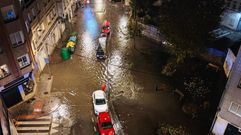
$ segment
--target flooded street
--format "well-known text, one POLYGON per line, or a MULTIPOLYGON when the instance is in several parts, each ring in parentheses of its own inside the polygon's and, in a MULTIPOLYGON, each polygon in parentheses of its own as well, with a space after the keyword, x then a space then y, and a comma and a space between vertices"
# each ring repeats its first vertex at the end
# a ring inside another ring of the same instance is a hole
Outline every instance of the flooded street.
MULTIPOLYGON (((60 132, 65 135, 69 134, 74 135, 91 135, 99 133, 96 127, 96 116, 94 115, 92 103, 92 92, 100 88, 101 84, 109 82, 110 86, 110 94, 109 101, 111 108, 111 114, 113 115, 114 123, 119 134, 138 135, 150 135, 155 134, 155 128, 159 121, 166 121, 174 123, 190 124, 182 112, 178 103, 178 99, 169 92, 156 92, 156 86, 159 85, 163 86, 163 90, 171 88, 169 80, 161 75, 161 68, 166 62, 167 55, 162 52, 160 46, 153 42, 148 40, 143 37, 136 38, 136 45, 133 44, 133 39, 128 37, 126 28, 128 22, 129 16, 125 15, 121 3, 110 3, 109 1, 101 0, 96 1, 92 0, 86 7, 78 9, 72 23, 67 32, 77 31, 78 35, 78 41, 76 49, 70 60, 63 61, 60 56, 62 44, 59 44, 51 56, 50 67, 53 77, 53 83, 50 98, 49 108, 53 117, 53 121, 60 125, 56 129, 60 132), (108 59, 101 61, 97 61, 96 56, 96 50, 98 43, 98 38, 100 34, 102 24, 106 19, 110 21, 111 25, 111 33, 106 47, 104 47, 108 59)), ((44 73, 49 73, 45 67, 44 73)))

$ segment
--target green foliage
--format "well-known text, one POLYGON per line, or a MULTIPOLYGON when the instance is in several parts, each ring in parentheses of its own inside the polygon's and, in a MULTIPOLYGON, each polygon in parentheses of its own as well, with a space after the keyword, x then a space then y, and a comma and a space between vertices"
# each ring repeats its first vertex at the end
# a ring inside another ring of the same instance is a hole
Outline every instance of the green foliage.
POLYGON ((184 62, 185 58, 193 55, 194 54, 198 54, 200 50, 204 48, 207 44, 207 40, 209 39, 209 32, 219 25, 220 19, 220 15, 223 11, 223 4, 224 4, 223 0, 163 0, 160 9, 160 18, 158 27, 159 27, 162 33, 166 35, 168 41, 170 41, 174 45, 176 53, 177 58, 177 62, 184 62))
POLYGON ((163 69, 162 71, 162 75, 163 74, 167 76, 172 76, 173 74, 174 72, 175 74, 176 69, 176 65, 177 65, 176 61, 172 59, 170 59, 163 69))
POLYGON ((175 126, 173 126, 168 124, 162 123, 159 125, 158 131, 157 129, 157 134, 160 135, 189 135, 190 133, 189 134, 184 126, 173 127, 175 126))
POLYGON ((190 79, 185 81, 184 84, 185 88, 184 90, 186 94, 187 92, 187 95, 191 97, 192 101, 194 101, 196 103, 201 104, 210 92, 209 88, 207 87, 205 81, 198 77, 191 77, 190 79))
POLYGON ((138 18, 145 17, 147 15, 152 16, 152 17, 157 15, 158 13, 157 7, 153 6, 153 3, 157 0, 130 0, 130 6, 132 10, 131 9, 132 16, 133 14, 132 18, 138 18))

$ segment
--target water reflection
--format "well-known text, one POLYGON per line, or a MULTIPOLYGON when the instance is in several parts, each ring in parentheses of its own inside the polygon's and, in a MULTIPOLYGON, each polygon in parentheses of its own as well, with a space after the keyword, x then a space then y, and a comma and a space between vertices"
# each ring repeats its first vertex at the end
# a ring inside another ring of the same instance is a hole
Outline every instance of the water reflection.
POLYGON ((128 37, 127 32, 128 34, 127 24, 128 26, 128 17, 126 16, 121 16, 119 20, 118 27, 118 34, 117 32, 118 36, 118 43, 122 46, 126 46, 127 44, 128 39, 129 41, 128 37))
POLYGON ((69 107, 70 106, 66 104, 62 104, 57 107, 57 108, 52 114, 54 121, 57 121, 55 122, 59 121, 59 123, 63 123, 66 127, 69 127, 73 124, 71 119, 70 118, 70 112, 71 112, 69 107))
POLYGON ((95 54, 95 44, 96 44, 95 40, 98 36, 99 32, 99 29, 97 21, 93 12, 91 8, 89 6, 84 9, 84 14, 83 18, 84 24, 84 30, 81 37, 81 41, 83 46, 82 47, 82 55, 86 57, 91 58, 95 55, 92 54, 95 54))
POLYGON ((84 23, 85 31, 90 34, 91 37, 94 38, 98 36, 98 32, 99 32, 98 28, 98 24, 96 19, 91 8, 89 7, 88 7, 84 9, 84 23))

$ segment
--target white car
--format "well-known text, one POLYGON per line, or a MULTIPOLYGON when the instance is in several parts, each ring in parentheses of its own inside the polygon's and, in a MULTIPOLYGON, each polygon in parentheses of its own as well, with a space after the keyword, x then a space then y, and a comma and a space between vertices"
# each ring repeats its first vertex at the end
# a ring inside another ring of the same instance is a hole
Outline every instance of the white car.
POLYGON ((101 112, 108 112, 108 108, 106 96, 105 92, 101 90, 97 90, 95 91, 94 91, 92 95, 93 101, 93 105, 95 114, 97 115, 101 112))

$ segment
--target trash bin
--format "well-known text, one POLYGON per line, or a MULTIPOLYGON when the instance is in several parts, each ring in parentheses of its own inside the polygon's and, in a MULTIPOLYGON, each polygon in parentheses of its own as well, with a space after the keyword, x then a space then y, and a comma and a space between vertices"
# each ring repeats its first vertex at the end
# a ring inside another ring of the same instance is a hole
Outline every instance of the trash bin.
POLYGON ((69 47, 71 48, 69 49, 71 54, 73 54, 75 50, 75 46, 71 46, 73 47, 69 47))
POLYGON ((61 51, 61 56, 63 60, 67 60, 70 59, 70 53, 69 48, 62 48, 61 51))

